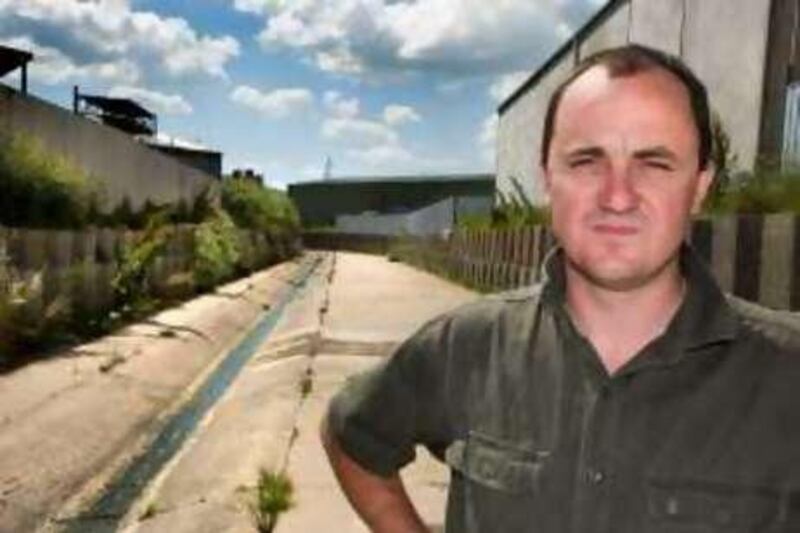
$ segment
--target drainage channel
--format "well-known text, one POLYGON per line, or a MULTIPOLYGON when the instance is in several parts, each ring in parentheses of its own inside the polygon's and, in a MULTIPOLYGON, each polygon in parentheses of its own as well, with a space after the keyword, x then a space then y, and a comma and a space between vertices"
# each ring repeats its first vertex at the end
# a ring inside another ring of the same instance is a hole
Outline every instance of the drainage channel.
POLYGON ((86 510, 73 519, 69 519, 65 531, 69 533, 113 533, 142 491, 161 469, 179 450, 204 416, 230 386, 241 370, 272 331, 285 308, 305 285, 309 277, 323 259, 319 255, 303 267, 277 305, 266 313, 240 343, 224 359, 192 397, 166 424, 148 448, 131 462, 129 466, 106 487, 100 497, 86 510))

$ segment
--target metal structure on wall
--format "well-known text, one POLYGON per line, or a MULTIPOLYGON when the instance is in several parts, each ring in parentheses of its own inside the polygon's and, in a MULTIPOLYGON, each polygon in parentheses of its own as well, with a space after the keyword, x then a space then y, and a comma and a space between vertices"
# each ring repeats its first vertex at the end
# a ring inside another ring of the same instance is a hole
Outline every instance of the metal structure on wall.
POLYGON ((134 101, 126 98, 114 98, 95 95, 80 94, 79 89, 76 85, 73 90, 73 111, 77 114, 98 120, 102 123, 133 135, 144 135, 153 136, 158 132, 156 115, 134 101))
POLYGON ((0 45, 0 78, 5 76, 18 69, 21 69, 20 86, 20 92, 27 95, 28 76, 27 65, 34 57, 32 53, 14 48, 0 45))

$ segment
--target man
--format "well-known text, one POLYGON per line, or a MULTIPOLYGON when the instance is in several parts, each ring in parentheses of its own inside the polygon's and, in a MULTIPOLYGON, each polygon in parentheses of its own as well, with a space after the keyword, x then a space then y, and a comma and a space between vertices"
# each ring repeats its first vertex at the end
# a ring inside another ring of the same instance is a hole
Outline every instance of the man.
POLYGON ((795 329, 776 323, 772 312, 723 296, 703 264, 683 241, 692 215, 698 211, 712 180, 709 116, 705 88, 678 59, 641 46, 628 46, 600 53, 584 62, 553 96, 546 119, 541 159, 552 208, 552 228, 560 246, 547 260, 544 286, 491 297, 430 321, 378 369, 354 380, 333 400, 322 434, 333 468, 351 503, 374 532, 426 531, 406 494, 396 472, 413 458, 415 444, 423 444, 452 468, 446 527, 448 532, 623 532, 800 531, 800 340, 795 329))

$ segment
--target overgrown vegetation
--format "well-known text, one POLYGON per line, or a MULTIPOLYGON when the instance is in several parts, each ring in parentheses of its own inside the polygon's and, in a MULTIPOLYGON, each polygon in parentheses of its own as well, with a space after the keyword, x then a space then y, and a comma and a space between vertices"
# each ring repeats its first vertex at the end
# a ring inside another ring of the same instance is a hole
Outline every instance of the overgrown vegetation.
POLYGON ((232 277, 241 254, 237 230, 233 222, 226 212, 217 208, 210 217, 195 229, 195 256, 193 269, 196 285, 202 290, 207 290, 232 277))
POLYGON ((800 168, 783 167, 778 162, 760 159, 753 171, 744 171, 739 168, 738 156, 734 153, 730 137, 719 116, 715 115, 712 121, 713 145, 712 157, 716 171, 714 182, 704 205, 705 213, 712 216, 720 214, 766 214, 782 212, 800 213, 800 168))
POLYGON ((37 272, 19 273, 5 254, 4 242, 0 239, 0 370, 14 367, 25 362, 27 356, 106 333, 128 321, 146 316, 168 305, 272 262, 284 260, 298 251, 297 240, 299 224, 296 208, 285 194, 245 180, 226 180, 222 187, 222 198, 215 198, 208 189, 191 201, 161 205, 148 201, 135 210, 128 198, 112 210, 104 213, 99 209, 100 187, 88 176, 67 160, 47 152, 40 143, 25 135, 0 136, 0 226, 24 228, 81 230, 90 227, 110 227, 119 230, 133 230, 123 244, 103 259, 92 257, 68 270, 43 268, 37 272), (161 268, 177 235, 190 237, 180 247, 180 256, 188 259, 187 269, 163 277, 161 268), (87 268, 96 261, 115 265, 110 283, 94 290, 107 293, 108 297, 86 298, 87 285, 97 282, 97 272, 87 268), (110 300, 106 306, 97 303, 110 300))
POLYGON ((293 234, 298 231, 300 224, 297 209, 287 195, 281 191, 257 184, 249 180, 230 178, 224 181, 222 189, 222 207, 227 212, 238 227, 259 230, 273 235, 284 234, 293 234))
POLYGON ((118 268, 112 280, 115 308, 125 315, 133 317, 143 315, 153 310, 156 306, 151 296, 152 292, 149 283, 149 275, 158 257, 164 252, 171 231, 165 225, 165 220, 163 215, 151 218, 145 231, 131 242, 125 244, 118 262, 118 268))
POLYGON ((189 205, 183 200, 173 205, 155 203, 148 199, 143 205, 136 209, 132 207, 130 199, 126 197, 115 207, 105 212, 100 207, 103 189, 98 180, 90 176, 67 158, 50 152, 34 137, 20 133, 12 135, 0 135, 0 182, 2 186, 0 197, 0 225, 8 227, 70 229, 80 229, 88 226, 126 228, 139 230, 146 228, 151 218, 160 215, 173 224, 188 223, 200 223, 209 216, 211 208, 210 192, 207 188, 189 205))
POLYGON ((4 185, 0 197, 0 223, 7 226, 36 228, 45 227, 76 228, 84 226, 95 209, 98 190, 87 175, 65 158, 47 153, 41 144, 33 137, 21 134, 10 136, 0 135, 0 181, 4 185))
POLYGON ((467 215, 460 218, 457 225, 461 228, 470 230, 507 229, 535 225, 550 224, 550 212, 549 207, 536 205, 532 203, 519 180, 512 176, 510 180, 513 190, 508 193, 497 190, 497 203, 493 208, 490 215, 467 215))
POLYGON ((752 173, 741 173, 729 184, 727 188, 706 205, 705 212, 710 215, 729 214, 766 214, 784 212, 800 213, 800 170, 760 169, 752 173))
POLYGON ((259 473, 258 481, 253 499, 250 505, 251 514, 255 525, 259 533, 273 533, 281 514, 289 510, 294 504, 294 486, 286 474, 281 472, 275 473, 262 468, 259 473))
POLYGON ((62 296, 46 305, 42 305, 43 291, 42 272, 36 272, 24 278, 15 278, 5 266, 0 266, 0 363, 4 363, 3 359, 6 354, 37 349, 55 340, 52 336, 57 335, 52 324, 65 320, 66 298, 62 296))

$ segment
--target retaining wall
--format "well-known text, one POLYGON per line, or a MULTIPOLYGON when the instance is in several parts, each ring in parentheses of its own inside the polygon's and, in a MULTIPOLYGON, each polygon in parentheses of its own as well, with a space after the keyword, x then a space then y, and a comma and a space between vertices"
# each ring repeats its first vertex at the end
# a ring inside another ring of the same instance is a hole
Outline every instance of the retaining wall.
POLYGON ((23 95, 0 83, 0 133, 25 133, 39 140, 47 150, 62 155, 95 179, 102 187, 101 207, 108 212, 128 198, 133 209, 137 210, 148 200, 156 204, 176 203, 182 199, 191 205, 192 200, 208 188, 214 198, 219 186, 219 179, 134 140, 132 136, 110 127, 76 115, 69 111, 29 95, 23 95))
MULTIPOLYGON (((119 260, 126 245, 134 242, 141 233, 127 230, 93 228, 77 231, 14 229, 0 227, 0 283, 23 282, 28 286, 41 284, 41 301, 32 303, 43 309, 62 295, 89 311, 108 309, 113 302, 112 281, 119 268, 119 260)), ((174 226, 164 251, 156 260, 147 280, 157 295, 180 298, 189 295, 195 288, 184 278, 191 272, 195 256, 194 225, 174 226)), ((242 253, 239 263, 249 270, 255 270, 282 259, 297 251, 297 243, 277 240, 259 232, 240 230, 239 235, 242 253)))

